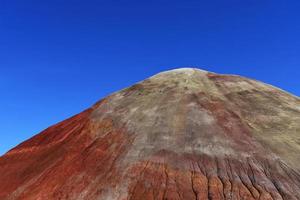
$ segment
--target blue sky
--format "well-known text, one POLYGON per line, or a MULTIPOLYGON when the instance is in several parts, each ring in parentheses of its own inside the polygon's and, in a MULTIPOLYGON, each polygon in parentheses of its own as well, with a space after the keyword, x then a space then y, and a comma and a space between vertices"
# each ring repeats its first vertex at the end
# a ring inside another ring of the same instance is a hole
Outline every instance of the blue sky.
POLYGON ((300 24, 300 1, 258 0, 202 0, 142 1, 121 1, 111 0, 107 1, 77 0, 42 0, 0 0, 0 89, 1 93, 0 104, 0 155, 22 141, 36 134, 45 128, 77 113, 90 106, 96 101, 112 92, 121 89, 161 71, 181 67, 196 66, 200 68, 219 73, 237 74, 267 82, 299 96, 300 92, 300 24))

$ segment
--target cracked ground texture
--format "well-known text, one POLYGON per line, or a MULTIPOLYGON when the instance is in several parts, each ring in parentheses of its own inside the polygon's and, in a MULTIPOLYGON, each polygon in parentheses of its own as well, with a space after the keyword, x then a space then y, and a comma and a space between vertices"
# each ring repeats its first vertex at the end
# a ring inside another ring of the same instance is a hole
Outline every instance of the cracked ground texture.
POLYGON ((112 94, 81 113, 46 129, 39 134, 15 147, 0 158, 0 200, 36 199, 97 200, 207 200, 300 200, 300 99, 272 86, 257 81, 234 75, 222 75, 191 68, 183 68, 160 73, 130 87, 112 94))

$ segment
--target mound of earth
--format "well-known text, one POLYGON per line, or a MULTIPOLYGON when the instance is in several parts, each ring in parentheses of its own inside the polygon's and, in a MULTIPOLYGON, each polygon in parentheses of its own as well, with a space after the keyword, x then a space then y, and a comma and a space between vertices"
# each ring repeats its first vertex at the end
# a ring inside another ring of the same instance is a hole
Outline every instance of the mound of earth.
POLYGON ((50 127, 14 148, 0 158, 0 200, 31 199, 58 199, 145 200, 183 200, 253 199, 265 200, 269 199, 300 200, 300 99, 279 89, 257 81, 233 75, 221 75, 197 69, 183 68, 160 73, 121 91, 112 94, 81 113, 50 127))

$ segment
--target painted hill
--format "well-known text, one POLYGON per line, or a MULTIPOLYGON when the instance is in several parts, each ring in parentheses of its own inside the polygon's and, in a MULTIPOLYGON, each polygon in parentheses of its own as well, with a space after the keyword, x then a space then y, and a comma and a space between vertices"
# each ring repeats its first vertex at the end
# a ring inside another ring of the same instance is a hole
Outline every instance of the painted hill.
POLYGON ((160 73, 130 87, 115 93, 103 99, 90 108, 77 115, 46 129, 39 134, 17 146, 0 158, 0 200, 29 199, 65 199, 142 200, 184 199, 188 200, 251 199, 269 199, 300 200, 300 99, 270 85, 238 76, 217 74, 190 68, 184 68, 160 73))

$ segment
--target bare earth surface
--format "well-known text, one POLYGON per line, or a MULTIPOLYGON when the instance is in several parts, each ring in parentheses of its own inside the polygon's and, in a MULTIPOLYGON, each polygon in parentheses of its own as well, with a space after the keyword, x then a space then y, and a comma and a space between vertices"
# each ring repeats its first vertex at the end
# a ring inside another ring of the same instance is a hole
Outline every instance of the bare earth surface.
POLYGON ((256 81, 233 75, 220 75, 196 69, 184 68, 161 73, 107 97, 81 113, 49 128, 14 148, 0 158, 0 200, 26 199, 39 200, 55 199, 146 200, 183 200, 214 200, 225 199, 240 200, 269 199, 300 200, 300 99, 272 86, 256 81))

